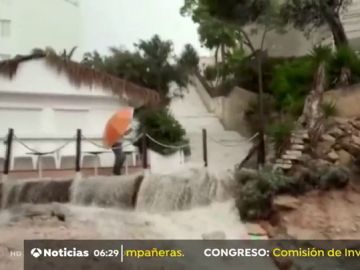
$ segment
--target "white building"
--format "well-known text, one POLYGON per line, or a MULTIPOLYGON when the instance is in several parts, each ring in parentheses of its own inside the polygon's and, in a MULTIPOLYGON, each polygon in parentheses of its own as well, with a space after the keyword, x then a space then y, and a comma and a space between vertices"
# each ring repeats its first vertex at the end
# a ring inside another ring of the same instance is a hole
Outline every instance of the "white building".
MULTIPOLYGON (((107 120, 120 108, 124 106, 140 106, 157 100, 157 94, 153 91, 97 71, 85 67, 77 63, 64 60, 54 55, 37 54, 0 62, 0 134, 1 140, 7 135, 9 127, 14 129, 16 137, 32 148, 40 152, 49 152, 68 142, 70 144, 56 154, 58 158, 69 156, 73 160, 75 152, 75 143, 74 138, 77 129, 81 129, 84 136, 101 145, 103 133, 107 120)), ((26 159, 27 165, 19 160, 19 168, 33 169, 36 165, 35 159, 32 165, 28 153, 31 151, 18 143, 14 145, 13 158, 26 159)), ((103 157, 101 166, 112 167, 112 152, 107 157, 103 157)), ((83 151, 89 151, 102 150, 86 141, 83 145, 83 151)), ((54 164, 60 167, 74 168, 73 161, 67 166, 63 164, 54 164)), ((0 158, 4 159, 4 145, 0 145, 0 158)), ((16 162, 12 164, 16 167, 16 162)), ((61 161, 56 158, 57 162, 61 161)))
MULTIPOLYGON (((79 0, 0 0, 0 61, 14 56, 20 54, 29 54, 33 48, 41 48, 52 47, 57 51, 70 50, 76 46, 81 47, 81 20, 80 11, 79 0)), ((81 57, 81 48, 77 52, 81 57)))
MULTIPOLYGON (((286 34, 272 33, 268 34, 264 44, 271 56, 283 56, 287 57, 296 56, 301 56, 307 54, 312 50, 314 46, 322 44, 333 44, 333 38, 331 33, 325 25, 322 29, 312 32, 309 38, 305 37, 304 33, 298 30, 292 29, 288 30, 286 34)), ((351 5, 345 10, 341 16, 342 21, 351 47, 356 50, 360 50, 360 0, 353 0, 351 5)), ((261 44, 261 39, 260 35, 258 37, 252 36, 256 45, 261 44)))

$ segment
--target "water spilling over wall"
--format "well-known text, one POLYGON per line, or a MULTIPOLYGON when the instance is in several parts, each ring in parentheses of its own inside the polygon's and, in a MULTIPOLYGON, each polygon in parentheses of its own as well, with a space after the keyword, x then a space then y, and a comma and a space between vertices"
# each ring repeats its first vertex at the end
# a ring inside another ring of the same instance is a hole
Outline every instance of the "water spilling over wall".
POLYGON ((143 175, 132 175, 128 176, 99 177, 93 177, 86 179, 75 180, 71 187, 71 203, 83 205, 94 205, 102 207, 115 207, 125 209, 134 208, 138 191, 143 179, 143 175))
POLYGON ((77 180, 65 180, 57 181, 49 179, 23 180, 10 180, 5 182, 2 187, 1 205, 3 209, 24 203, 43 204, 54 202, 66 203, 69 202, 77 205, 107 207, 123 209, 132 209, 136 208, 137 211, 156 212, 161 212, 185 210, 200 206, 205 206, 216 201, 224 201, 232 197, 232 192, 234 184, 231 172, 223 173, 219 175, 209 173, 207 169, 200 167, 190 167, 168 174, 153 174, 147 173, 143 175, 116 176, 110 177, 100 176, 77 180))
POLYGON ((64 203, 69 201, 69 190, 73 180, 59 180, 55 181, 50 179, 34 179, 32 180, 11 180, 5 181, 2 185, 1 195, 2 194, 0 202, 1 202, 1 208, 8 208, 12 206, 24 203, 43 204, 47 203, 54 202, 64 203))
POLYGON ((163 212, 170 211, 185 210, 200 206, 205 206, 215 201, 223 201, 232 197, 231 191, 233 184, 233 179, 230 174, 223 174, 220 177, 209 173, 206 169, 193 167, 180 170, 170 174, 156 175, 158 174, 148 174, 145 178, 140 188, 137 200, 136 209, 138 210, 150 212, 163 212))

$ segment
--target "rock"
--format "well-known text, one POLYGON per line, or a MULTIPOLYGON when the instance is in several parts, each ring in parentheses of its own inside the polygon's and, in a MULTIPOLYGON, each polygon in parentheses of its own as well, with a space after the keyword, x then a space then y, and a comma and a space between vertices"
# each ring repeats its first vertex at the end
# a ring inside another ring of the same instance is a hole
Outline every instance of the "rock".
POLYGON ((328 134, 324 134, 321 139, 324 141, 328 142, 335 143, 336 139, 332 136, 328 134))
POLYGON ((328 161, 323 159, 320 159, 316 161, 316 166, 320 166, 319 167, 323 166, 327 166, 332 164, 332 163, 328 161))
POLYGON ((292 161, 291 160, 277 159, 276 162, 278 164, 292 164, 292 161))
POLYGON ((359 146, 360 146, 360 137, 354 135, 352 136, 351 137, 352 142, 359 146))
POLYGON ((352 120, 351 122, 350 120, 351 125, 357 130, 360 130, 360 122, 357 120, 352 120))
POLYGON ((215 231, 213 232, 207 233, 203 233, 202 235, 202 239, 205 240, 225 240, 226 238, 226 234, 224 232, 220 231, 215 231))
POLYGON ((302 155, 302 151, 299 151, 289 150, 284 153, 287 155, 300 157, 302 155))
POLYGON ((298 160, 302 157, 301 156, 291 155, 285 154, 284 156, 283 154, 281 158, 285 160, 294 160, 292 161, 297 160, 298 160))
POLYGON ((327 155, 327 159, 333 162, 337 161, 339 158, 338 154, 334 151, 332 151, 327 155))
POLYGON ((292 138, 304 140, 308 140, 309 139, 309 135, 304 133, 293 133, 292 136, 292 138))
POLYGON ((307 164, 312 161, 312 157, 311 156, 307 154, 303 154, 298 160, 299 161, 303 164, 307 164))
POLYGON ((249 235, 258 236, 267 236, 267 232, 258 224, 254 223, 246 223, 245 226, 249 235))
POLYGON ((334 144, 334 142, 326 141, 321 141, 317 146, 316 151, 319 156, 323 156, 328 154, 331 151, 334 144))
POLYGON ((334 119, 337 124, 344 125, 348 124, 348 120, 347 118, 335 117, 334 118, 334 119))
POLYGON ((340 144, 335 144, 332 148, 337 151, 341 150, 342 148, 340 144))
POLYGON ((337 127, 335 127, 331 129, 328 133, 329 135, 334 137, 336 138, 341 137, 344 133, 344 131, 337 127))
POLYGON ((360 146, 358 146, 354 144, 349 144, 344 147, 342 148, 345 150, 351 154, 351 155, 355 157, 359 156, 360 152, 360 146))
POLYGON ((274 206, 280 209, 285 210, 294 210, 298 208, 300 204, 300 201, 296 198, 292 196, 284 195, 280 196, 279 196, 274 199, 274 206))
POLYGON ((278 169, 289 170, 292 168, 292 164, 275 164, 274 167, 274 169, 278 169))
POLYGON ((344 150, 341 150, 337 153, 339 157, 339 165, 346 166, 350 166, 352 164, 353 160, 353 158, 351 154, 344 150))
POLYGON ((303 139, 294 137, 295 138, 291 138, 291 143, 294 144, 303 144, 304 143, 303 139))
POLYGON ((291 150, 296 150, 294 151, 300 150, 304 150, 305 148, 305 146, 300 144, 295 144, 291 145, 291 150))

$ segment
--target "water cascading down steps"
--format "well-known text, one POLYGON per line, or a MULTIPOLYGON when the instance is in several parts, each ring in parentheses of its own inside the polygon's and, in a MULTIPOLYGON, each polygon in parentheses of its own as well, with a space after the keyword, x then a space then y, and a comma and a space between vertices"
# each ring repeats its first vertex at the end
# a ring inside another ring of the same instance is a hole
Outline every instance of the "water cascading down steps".
POLYGON ((227 172, 220 175, 210 174, 206 169, 193 167, 165 175, 147 174, 143 175, 112 177, 92 177, 88 179, 69 181, 35 180, 21 181, 9 181, 3 184, 2 203, 3 212, 13 209, 25 204, 36 207, 56 205, 58 211, 62 210, 70 221, 84 223, 93 228, 104 238, 139 239, 202 239, 215 236, 228 239, 248 239, 247 232, 239 217, 233 198, 234 180, 231 173, 227 172))

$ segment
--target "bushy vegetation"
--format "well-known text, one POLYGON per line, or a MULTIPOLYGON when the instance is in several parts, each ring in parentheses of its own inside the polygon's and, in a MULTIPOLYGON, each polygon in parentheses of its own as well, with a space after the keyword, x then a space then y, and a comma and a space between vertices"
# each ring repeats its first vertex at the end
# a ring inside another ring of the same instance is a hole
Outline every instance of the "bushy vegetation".
MULTIPOLYGON (((332 50, 329 46, 321 46, 313 49, 312 53, 307 56, 287 61, 274 67, 272 74, 273 78, 271 83, 270 90, 273 94, 276 100, 278 110, 288 113, 294 116, 300 116, 306 96, 311 89, 316 68, 319 62, 322 61, 326 63, 326 75, 327 81, 325 87, 326 90, 360 82, 360 59, 354 51, 348 47, 341 47, 336 50, 332 50), (348 76, 346 82, 341 81, 344 74, 348 76)), ((325 114, 334 112, 330 106, 325 106, 325 114)))
POLYGON ((275 122, 269 126, 267 131, 269 136, 271 140, 274 144, 277 158, 278 157, 282 154, 284 149, 285 149, 289 146, 292 133, 294 129, 294 121, 291 119, 282 119, 279 121, 275 122))
MULTIPOLYGON (((186 132, 166 108, 173 96, 182 96, 182 89, 186 87, 190 82, 190 75, 198 71, 199 57, 196 51, 191 45, 187 44, 181 53, 178 57, 174 55, 172 42, 168 40, 162 40, 157 34, 149 40, 140 40, 135 46, 135 50, 131 51, 121 48, 114 47, 110 49, 110 55, 106 56, 102 56, 97 51, 85 54, 82 63, 92 68, 104 71, 115 76, 132 82, 158 92, 162 101, 157 108, 137 108, 136 116, 139 120, 139 127, 138 134, 145 132, 162 144, 174 146, 184 145, 189 144, 185 137, 186 132), (174 89, 170 87, 174 84, 178 85, 178 91, 169 91, 174 89)), ((148 147, 154 151, 164 155, 170 155, 179 149, 164 147, 148 139, 148 147)), ((190 154, 190 149, 188 146, 184 148, 186 155, 190 154)), ((142 143, 140 141, 136 143, 142 151, 142 143)))
POLYGON ((121 48, 114 47, 110 49, 111 54, 108 56, 102 56, 97 52, 85 53, 82 63, 90 67, 101 70, 113 75, 133 82, 140 85, 154 90, 158 92, 166 104, 169 100, 169 94, 170 86, 174 83, 178 85, 180 90, 184 88, 189 82, 189 75, 198 68, 199 57, 195 49, 189 44, 184 47, 183 51, 179 57, 174 56, 172 41, 166 40, 162 40, 157 34, 149 40, 140 40, 135 46, 135 50, 131 51, 121 48))
POLYGON ((322 113, 325 119, 327 119, 331 117, 333 117, 337 115, 337 109, 336 104, 335 102, 331 102, 327 101, 329 102, 323 102, 321 105, 321 107, 322 113))
POLYGON ((273 211, 273 204, 272 206, 273 197, 277 194, 279 190, 284 189, 288 184, 293 182, 292 179, 285 176, 278 172, 274 172, 266 168, 258 172, 243 170, 237 173, 236 177, 240 187, 236 202, 240 215, 242 219, 251 221, 259 219, 265 219, 269 218, 273 211))
MULTIPOLYGON (((258 110, 259 112, 259 104, 257 100, 256 101, 252 101, 248 106, 247 110, 245 112, 245 116, 250 126, 251 132, 252 134, 258 132, 260 120, 258 110)), ((265 95, 263 106, 264 112, 265 129, 269 129, 267 128, 272 125, 277 118, 278 116, 276 112, 275 111, 275 102, 272 96, 268 94, 265 95)))
POLYGON ((249 221, 253 221, 261 219, 268 219, 274 211, 273 202, 274 196, 282 194, 299 195, 311 190, 316 189, 326 190, 336 188, 342 188, 346 186, 350 179, 350 173, 348 169, 341 167, 335 167, 326 166, 322 167, 316 167, 309 169, 303 168, 299 174, 292 176, 286 176, 280 171, 272 170, 267 168, 257 171, 243 169, 235 173, 239 186, 236 202, 242 220, 249 221))
POLYGON ((277 109, 284 113, 288 113, 292 115, 297 115, 301 114, 306 95, 308 94, 311 88, 313 76, 316 67, 310 57, 304 57, 302 58, 294 59, 290 61, 286 61, 282 64, 275 66, 272 73, 273 75, 272 81, 270 85, 271 91, 275 98, 277 109))
MULTIPOLYGON (((171 114, 168 109, 164 108, 158 109, 149 109, 141 111, 137 114, 140 124, 136 134, 141 134, 145 132, 153 138, 162 144, 166 145, 175 146, 186 146, 182 148, 185 152, 186 156, 190 154, 189 142, 186 138, 186 132, 178 121, 171 114)), ((148 148, 160 154, 165 155, 169 155, 174 153, 180 149, 165 147, 155 142, 148 138, 148 148)), ((142 149, 142 143, 140 140, 137 144, 142 149)))

